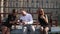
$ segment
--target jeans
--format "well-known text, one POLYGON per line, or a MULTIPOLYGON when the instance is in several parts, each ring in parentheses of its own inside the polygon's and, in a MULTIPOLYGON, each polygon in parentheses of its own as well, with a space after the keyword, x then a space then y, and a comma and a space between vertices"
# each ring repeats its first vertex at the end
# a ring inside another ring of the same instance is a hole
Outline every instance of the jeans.
POLYGON ((35 30, 34 26, 30 25, 27 25, 23 26, 23 34, 27 34, 29 31, 29 34, 34 34, 35 30))

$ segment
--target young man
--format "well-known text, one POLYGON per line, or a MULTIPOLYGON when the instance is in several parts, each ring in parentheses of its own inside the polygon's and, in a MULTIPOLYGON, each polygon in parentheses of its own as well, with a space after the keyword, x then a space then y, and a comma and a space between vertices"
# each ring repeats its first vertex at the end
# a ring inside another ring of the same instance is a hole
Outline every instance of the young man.
POLYGON ((31 32, 30 34, 34 34, 34 30, 35 32, 34 26, 30 25, 33 24, 33 19, 31 14, 27 13, 25 9, 21 10, 22 17, 21 15, 20 19, 21 23, 22 22, 24 26, 23 27, 23 34, 27 34, 27 33, 28 28, 31 32))
POLYGON ((12 25, 16 23, 15 20, 16 22, 16 17, 17 11, 14 9, 13 9, 11 14, 8 14, 8 19, 7 17, 6 22, 4 22, 2 29, 2 34, 10 34, 10 30, 12 26, 12 25))

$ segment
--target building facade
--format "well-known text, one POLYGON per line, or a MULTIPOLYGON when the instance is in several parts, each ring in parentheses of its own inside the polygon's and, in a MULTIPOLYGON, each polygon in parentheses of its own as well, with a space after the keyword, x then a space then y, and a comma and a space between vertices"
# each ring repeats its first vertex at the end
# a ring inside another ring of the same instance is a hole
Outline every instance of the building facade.
MULTIPOLYGON (((20 13, 20 9, 23 8, 25 8, 27 11, 33 15, 34 20, 37 20, 37 10, 40 6, 41 7, 44 9, 45 13, 48 13, 49 18, 51 17, 49 15, 53 14, 52 15, 52 19, 56 19, 57 17, 60 13, 60 0, 0 0, 0 13, 11 13, 12 9, 17 9, 18 11, 19 14, 20 13), (3 4, 3 5, 2 6, 2 4, 3 4), (3 8, 3 9, 2 10, 2 8, 3 8)), ((2 20, 7 17, 8 14, 1 14, 1 16, 2 20)), ((20 14, 17 15, 19 16, 20 14)))

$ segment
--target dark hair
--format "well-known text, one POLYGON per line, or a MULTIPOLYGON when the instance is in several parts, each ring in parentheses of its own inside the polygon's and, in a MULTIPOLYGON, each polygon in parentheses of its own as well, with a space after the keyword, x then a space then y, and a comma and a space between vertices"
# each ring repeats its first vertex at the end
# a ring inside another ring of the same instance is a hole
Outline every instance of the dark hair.
POLYGON ((14 10, 13 8, 12 13, 15 13, 15 9, 14 10))
POLYGON ((16 10, 14 9, 13 8, 12 13, 16 13, 16 10))
POLYGON ((42 16, 41 15, 40 13, 42 10, 41 9, 43 8, 39 7, 37 11, 38 13, 38 17, 42 16))

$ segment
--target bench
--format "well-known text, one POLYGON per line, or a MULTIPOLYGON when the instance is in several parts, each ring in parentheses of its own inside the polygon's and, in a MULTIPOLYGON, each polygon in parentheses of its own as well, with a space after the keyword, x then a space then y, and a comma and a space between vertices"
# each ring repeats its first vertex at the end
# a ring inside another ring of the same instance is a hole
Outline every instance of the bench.
POLYGON ((60 27, 51 27, 51 32, 48 32, 52 34, 53 33, 57 34, 60 33, 60 27))
MULTIPOLYGON (((22 26, 18 25, 17 25, 15 30, 13 25, 12 28, 11 34, 22 34, 22 26)), ((49 34, 55 33, 56 34, 60 33, 60 27, 51 27, 51 32, 50 30, 49 34)), ((35 33, 37 34, 41 33, 39 31, 39 26, 35 27, 36 30, 35 33)), ((0 33, 1 34, 1 31, 0 33)))
MULTIPOLYGON (((58 27, 51 27, 51 31, 49 32, 49 34, 55 33, 56 34, 60 33, 60 27, 58 26, 58 27)), ((37 30, 35 32, 36 34, 39 34, 41 32, 39 31, 39 25, 34 28, 37 30)), ((18 29, 22 30, 22 26, 16 26, 18 29)), ((12 29, 14 29, 13 27, 12 29)), ((14 27, 14 26, 13 26, 14 27)), ((22 31, 21 32, 22 32, 22 31)))

